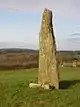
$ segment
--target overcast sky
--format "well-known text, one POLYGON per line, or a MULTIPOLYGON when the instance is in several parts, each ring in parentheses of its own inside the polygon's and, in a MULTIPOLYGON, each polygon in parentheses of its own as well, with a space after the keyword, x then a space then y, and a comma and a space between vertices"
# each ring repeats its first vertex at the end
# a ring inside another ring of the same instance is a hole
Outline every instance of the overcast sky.
POLYGON ((42 13, 45 7, 46 8, 51 9, 53 13, 53 24, 55 36, 56 37, 57 49, 62 50, 80 50, 80 0, 0 0, 0 48, 14 47, 15 49, 16 47, 27 48, 38 49, 38 43, 40 27, 41 23, 42 13))

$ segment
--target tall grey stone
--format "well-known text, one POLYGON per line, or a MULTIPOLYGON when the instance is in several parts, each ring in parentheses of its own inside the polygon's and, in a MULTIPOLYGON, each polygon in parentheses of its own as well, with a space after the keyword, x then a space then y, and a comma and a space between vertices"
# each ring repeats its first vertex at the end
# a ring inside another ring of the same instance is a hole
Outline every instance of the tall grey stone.
POLYGON ((56 55, 56 46, 54 34, 53 30, 52 19, 52 11, 48 9, 45 9, 43 13, 42 20, 41 28, 39 36, 39 66, 38 79, 38 83, 42 85, 44 85, 48 84, 48 85, 56 88, 57 90, 59 87, 59 78, 58 65, 56 55))

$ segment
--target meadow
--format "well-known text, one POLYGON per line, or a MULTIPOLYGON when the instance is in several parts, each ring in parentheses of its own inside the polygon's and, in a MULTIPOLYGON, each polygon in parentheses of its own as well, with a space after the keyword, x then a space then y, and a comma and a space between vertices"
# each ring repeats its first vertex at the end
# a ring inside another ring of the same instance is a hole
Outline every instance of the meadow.
POLYGON ((39 88, 33 89, 28 87, 28 86, 31 81, 36 82, 37 80, 37 76, 38 70, 37 68, 20 70, 6 70, 0 71, 0 107, 80 107, 80 68, 72 68, 68 67, 66 68, 60 68, 60 89, 58 90, 45 90, 41 88, 39 88))

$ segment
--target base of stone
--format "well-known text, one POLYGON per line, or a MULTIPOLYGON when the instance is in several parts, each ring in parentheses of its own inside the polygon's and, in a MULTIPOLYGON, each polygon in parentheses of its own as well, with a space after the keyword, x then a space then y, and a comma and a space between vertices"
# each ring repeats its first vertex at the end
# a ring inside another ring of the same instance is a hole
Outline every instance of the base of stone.
POLYGON ((43 84, 34 83, 30 83, 29 86, 31 88, 39 88, 40 87, 44 89, 52 89, 50 90, 57 89, 55 90, 60 89, 53 86, 47 85, 49 84, 45 84, 41 85, 43 84))

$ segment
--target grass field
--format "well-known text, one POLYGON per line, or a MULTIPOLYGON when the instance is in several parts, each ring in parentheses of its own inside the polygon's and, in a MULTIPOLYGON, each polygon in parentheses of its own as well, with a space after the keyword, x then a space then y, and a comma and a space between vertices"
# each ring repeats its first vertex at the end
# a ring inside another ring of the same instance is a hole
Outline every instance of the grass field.
POLYGON ((28 87, 29 82, 38 80, 37 79, 37 69, 33 69, 21 70, 0 71, 0 107, 80 107, 80 68, 60 68, 60 89, 58 90, 44 90, 40 88, 36 89, 32 89, 28 87))

